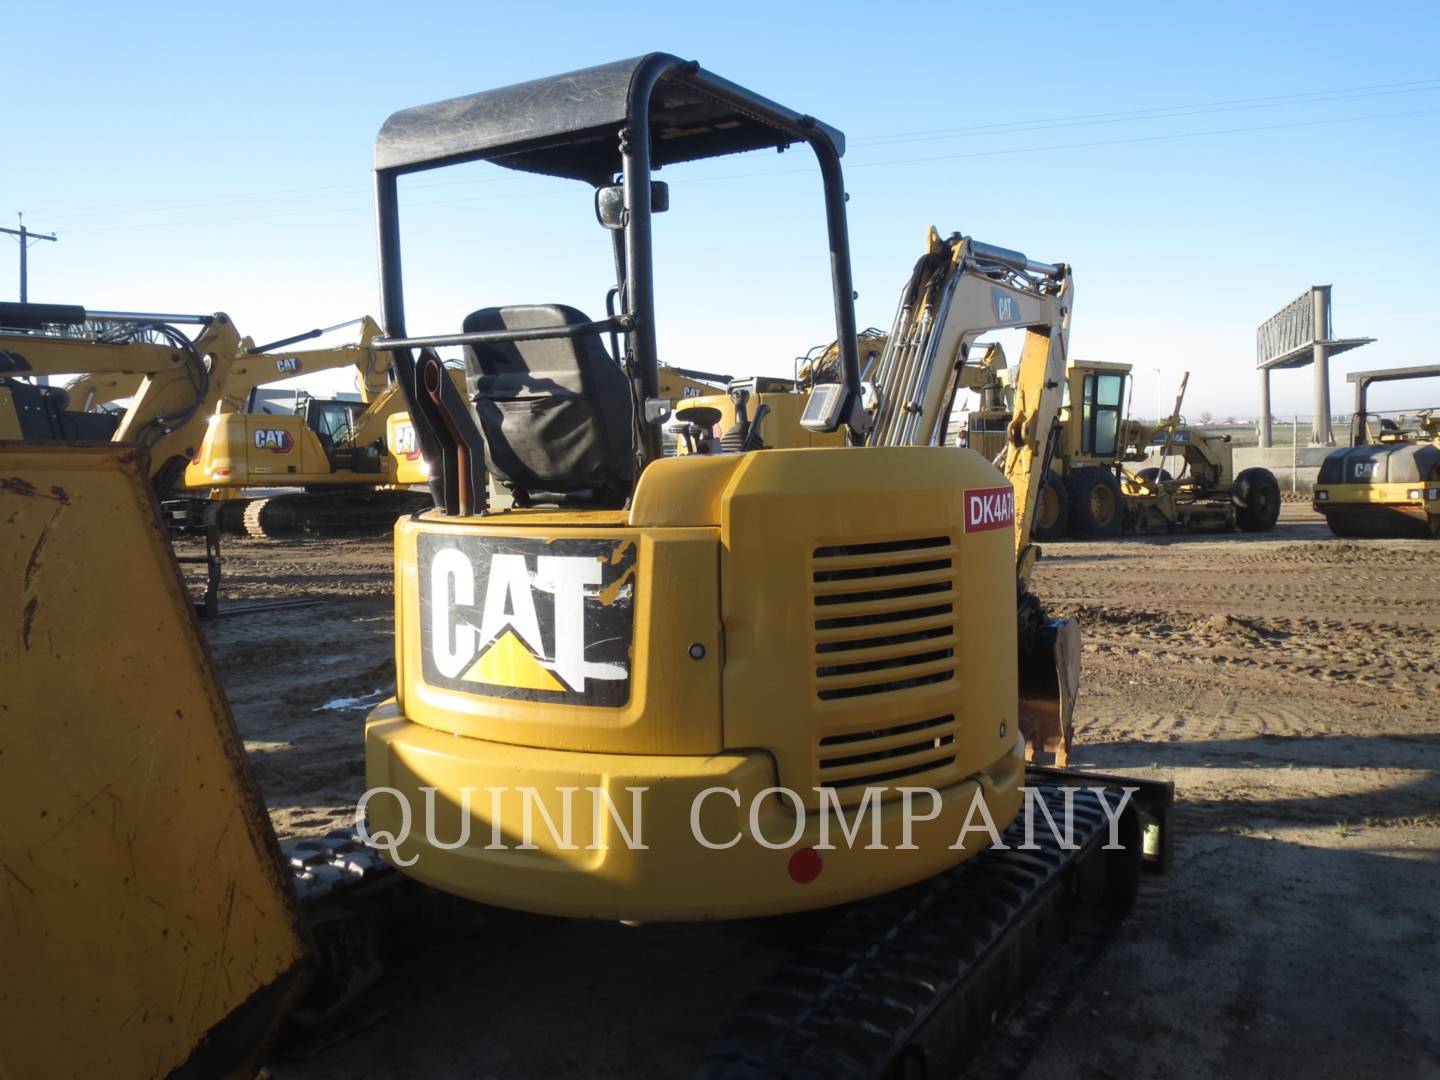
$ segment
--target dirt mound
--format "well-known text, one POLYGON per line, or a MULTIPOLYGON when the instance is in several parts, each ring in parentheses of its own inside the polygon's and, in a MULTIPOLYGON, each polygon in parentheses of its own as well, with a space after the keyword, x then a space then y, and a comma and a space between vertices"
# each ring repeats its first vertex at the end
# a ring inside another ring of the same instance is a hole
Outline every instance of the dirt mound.
POLYGON ((1259 619, 1244 618, 1222 613, 1215 613, 1192 620, 1189 629, 1197 635, 1247 638, 1256 640, 1284 638, 1290 636, 1289 632, 1267 625, 1259 619))

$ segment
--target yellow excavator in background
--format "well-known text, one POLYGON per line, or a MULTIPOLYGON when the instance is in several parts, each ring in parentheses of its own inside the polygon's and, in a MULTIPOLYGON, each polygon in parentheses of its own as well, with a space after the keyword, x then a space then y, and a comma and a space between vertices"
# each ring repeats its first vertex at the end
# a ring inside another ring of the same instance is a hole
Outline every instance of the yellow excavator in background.
POLYGON ((0 326, 20 325, 14 333, 0 333, 0 362, 9 376, 0 387, 0 422, 27 439, 98 439, 140 443, 150 450, 158 488, 174 526, 197 529, 214 517, 227 530, 261 538, 284 538, 304 532, 372 531, 425 504, 423 497, 405 489, 385 444, 387 420, 403 407, 403 399, 389 378, 389 356, 370 347, 380 328, 368 317, 360 319, 359 341, 331 348, 297 351, 290 347, 353 323, 321 328, 259 346, 237 332, 227 316, 156 316, 31 305, 0 305, 0 326), (295 412, 278 412, 256 405, 257 390, 280 379, 354 367, 360 401, 297 395, 295 412), (64 388, 35 386, 14 376, 78 373, 64 388), (192 343, 177 327, 188 323, 204 328, 192 343), (259 491, 290 488, 267 496, 259 491))
POLYGON ((139 446, 148 451, 152 483, 162 498, 172 492, 201 443, 209 418, 208 402, 242 355, 240 336, 227 315, 193 316, 90 311, 69 305, 0 304, 0 437, 30 441, 108 441, 139 446), (130 405, 123 410, 93 412, 74 408, 66 390, 33 384, 26 379, 80 373, 127 376, 137 380, 130 405), (87 322, 99 322, 105 329, 96 335, 84 332, 87 322), (187 324, 200 328, 191 339, 178 328, 187 324))
MULTIPOLYGON (((360 401, 297 394, 293 411, 281 412, 256 406, 255 386, 240 386, 218 405, 197 455, 184 472, 186 489, 205 492, 223 506, 225 523, 257 539, 282 539, 306 532, 372 531, 388 527, 396 517, 424 505, 424 497, 405 489, 397 478, 397 460, 386 448, 387 421, 403 408, 403 398, 389 376, 389 357, 369 346, 380 334, 378 325, 365 316, 357 343, 313 353, 287 353, 281 362, 294 363, 296 373, 353 366, 360 401), (263 496, 258 491, 277 488, 282 490, 263 496)), ((331 327, 271 344, 276 349, 337 328, 331 327)))
MULTIPOLYGON (((369 349, 367 343, 380 335, 378 325, 367 316, 258 345, 247 335, 238 342, 243 356, 230 365, 223 384, 212 389, 210 411, 213 415, 264 410, 256 404, 256 391, 275 382, 354 366, 357 392, 364 403, 380 395, 390 384, 387 358, 369 349), (296 351, 289 347, 353 325, 361 326, 356 343, 325 348, 296 351)), ((142 375, 135 372, 93 372, 77 375, 63 385, 68 402, 79 410, 90 412, 135 395, 141 388, 142 375)), ((117 327, 99 319, 87 319, 85 336, 114 341, 117 327)), ((140 340, 147 340, 154 333, 142 324, 135 332, 140 340)))
MULTIPOLYGON (((764 376, 732 377, 709 387, 696 387, 679 403, 672 401, 671 419, 665 425, 666 446, 680 456, 718 451, 723 435, 735 425, 740 405, 748 417, 763 410, 770 430, 783 430, 784 434, 774 445, 789 448, 845 445, 843 432, 814 432, 801 427, 800 421, 812 386, 839 380, 841 363, 839 346, 834 342, 815 347, 796 359, 795 378, 764 376)), ((872 327, 857 334, 856 345, 864 383, 885 346, 885 335, 872 327)))

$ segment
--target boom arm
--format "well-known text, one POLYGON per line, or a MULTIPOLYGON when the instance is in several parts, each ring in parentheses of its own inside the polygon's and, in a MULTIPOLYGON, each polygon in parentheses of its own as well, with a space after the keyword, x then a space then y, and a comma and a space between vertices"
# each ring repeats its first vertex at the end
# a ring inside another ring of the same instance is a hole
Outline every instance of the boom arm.
POLYGON ((941 444, 970 346, 982 335, 1000 329, 1025 329, 1026 339, 1021 358, 1004 472, 1015 488, 1017 567, 1024 585, 1033 556, 1028 556, 1030 525, 1061 402, 1074 283, 1068 266, 1036 262, 1019 253, 955 235, 943 240, 932 227, 925 256, 920 259, 904 291, 876 374, 877 410, 868 444, 888 446, 941 444))
POLYGON ((215 389, 223 386, 231 363, 239 354, 240 339, 227 315, 219 312, 202 321, 203 329, 193 341, 168 325, 156 322, 152 327, 166 338, 166 343, 134 342, 120 344, 41 333, 0 333, 0 362, 6 369, 2 374, 29 375, 99 372, 139 376, 133 399, 110 441, 140 445, 149 451, 151 479, 160 495, 167 494, 200 444, 215 389))
POLYGON ((1031 758, 1038 748, 1054 752, 1057 766, 1068 763, 1074 702, 1079 682, 1080 646, 1078 627, 1072 620, 1050 619, 1027 585, 1039 552, 1029 541, 1040 486, 1058 437, 1074 283, 1068 265, 1038 263, 1017 252, 982 244, 956 234, 943 241, 932 227, 927 249, 907 284, 876 375, 877 413, 868 440, 871 445, 939 445, 943 440, 969 347, 983 334, 1000 329, 1025 329, 1004 470, 1014 489, 1018 627, 1020 722, 1031 758))
MULTIPOLYGON (((225 383, 214 396, 215 406, 209 412, 237 412, 244 409, 250 392, 256 388, 280 380, 323 371, 355 367, 357 385, 362 401, 369 403, 383 393, 389 384, 389 354, 369 348, 369 343, 382 334, 378 325, 368 316, 361 318, 359 342, 330 348, 274 353, 255 348, 249 337, 239 340, 239 356, 228 367, 225 383)), ((140 387, 142 375, 133 371, 117 372, 98 372, 92 368, 65 385, 72 407, 87 410, 119 399, 133 396, 140 387)))
POLYGON ((84 411, 124 396, 132 399, 112 437, 114 443, 135 443, 150 450, 151 478, 162 497, 174 487, 187 463, 196 456, 212 414, 240 412, 254 387, 299 374, 354 366, 363 400, 373 404, 386 396, 390 355, 370 346, 382 334, 377 323, 364 317, 359 342, 335 348, 271 355, 255 348, 250 338, 241 338, 226 314, 218 313, 201 321, 204 330, 192 341, 166 323, 138 322, 167 338, 164 343, 141 341, 116 342, 46 333, 0 333, 0 374, 41 375, 83 373, 65 387, 71 403, 84 411))

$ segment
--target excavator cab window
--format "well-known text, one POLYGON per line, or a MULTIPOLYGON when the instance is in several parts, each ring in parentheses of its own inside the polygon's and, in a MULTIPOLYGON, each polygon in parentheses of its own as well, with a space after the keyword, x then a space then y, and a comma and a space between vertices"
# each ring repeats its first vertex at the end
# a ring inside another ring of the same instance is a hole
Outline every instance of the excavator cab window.
POLYGON ((1104 458, 1116 455, 1122 406, 1125 375, 1119 372, 1095 372, 1086 375, 1084 382, 1082 425, 1082 453, 1104 458))
POLYGON ((324 400, 310 399, 306 404, 305 424, 317 434, 328 455, 336 448, 346 445, 353 437, 355 419, 363 407, 362 403, 339 400, 324 400))

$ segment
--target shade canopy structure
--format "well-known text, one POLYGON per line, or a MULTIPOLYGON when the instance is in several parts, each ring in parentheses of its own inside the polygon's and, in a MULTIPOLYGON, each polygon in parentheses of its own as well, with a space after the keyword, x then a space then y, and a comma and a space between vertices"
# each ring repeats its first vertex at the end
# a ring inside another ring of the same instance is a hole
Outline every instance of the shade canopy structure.
POLYGON ((406 172, 484 159, 513 169, 606 185, 622 171, 622 158, 616 134, 624 125, 646 113, 652 167, 761 149, 781 149, 821 132, 840 156, 845 140, 839 131, 665 53, 652 54, 401 110, 386 120, 375 142, 374 168, 406 172))
POLYGON ((812 149, 821 172, 837 337, 840 347, 845 402, 838 413, 854 438, 862 437, 868 418, 862 406, 852 278, 841 165, 845 142, 839 130, 705 70, 698 63, 660 52, 402 110, 387 119, 376 138, 374 153, 384 338, 373 344, 391 350, 395 372, 405 393, 424 456, 431 462, 437 504, 456 506, 455 476, 474 478, 450 425, 419 385, 411 349, 449 345, 487 345, 520 339, 513 333, 407 335, 402 282, 397 178, 402 174, 484 160, 510 169, 585 182, 610 199, 618 192, 623 202, 612 231, 616 270, 612 308, 603 322, 525 329, 525 340, 607 332, 623 342, 623 362, 634 384, 635 412, 640 424, 639 466, 661 455, 653 276, 652 216, 658 192, 651 173, 667 165, 757 150, 779 151, 803 142, 812 149))

